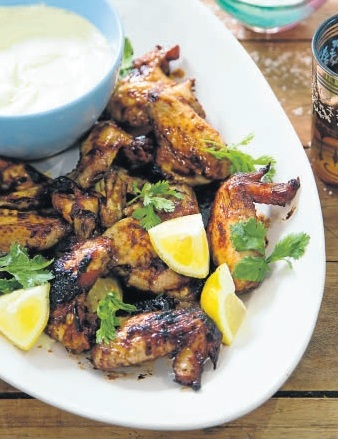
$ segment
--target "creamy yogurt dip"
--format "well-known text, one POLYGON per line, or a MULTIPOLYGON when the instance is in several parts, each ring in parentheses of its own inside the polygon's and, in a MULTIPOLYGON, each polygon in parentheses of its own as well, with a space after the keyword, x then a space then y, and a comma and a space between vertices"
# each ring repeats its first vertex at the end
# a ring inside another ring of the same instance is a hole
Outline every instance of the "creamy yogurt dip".
POLYGON ((112 64, 113 56, 112 48, 107 40, 97 28, 83 17, 69 11, 40 4, 32 6, 22 6, 0 7, 0 115, 17 115, 34 113, 51 109, 76 99, 88 91, 105 76, 112 64))

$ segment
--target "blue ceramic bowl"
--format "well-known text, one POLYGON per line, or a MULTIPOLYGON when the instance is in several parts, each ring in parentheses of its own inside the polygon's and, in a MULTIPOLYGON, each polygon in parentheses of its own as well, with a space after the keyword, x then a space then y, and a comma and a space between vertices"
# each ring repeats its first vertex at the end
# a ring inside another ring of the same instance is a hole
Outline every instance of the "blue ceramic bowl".
POLYGON ((97 27, 108 40, 115 55, 110 69, 104 78, 92 89, 81 97, 75 100, 56 108, 42 112, 24 115, 0 115, 0 155, 30 160, 43 158, 54 155, 64 150, 76 142, 96 121, 106 106, 113 90, 116 82, 123 53, 124 41, 124 32, 120 17, 117 12, 108 0, 42 0, 0 0, 0 6, 13 6, 37 4, 43 4, 69 10, 84 17, 97 27))
POLYGON ((319 8, 328 0, 240 0, 218 0, 218 2, 223 9, 247 27, 257 32, 268 33, 276 33, 293 27, 313 14, 319 8))

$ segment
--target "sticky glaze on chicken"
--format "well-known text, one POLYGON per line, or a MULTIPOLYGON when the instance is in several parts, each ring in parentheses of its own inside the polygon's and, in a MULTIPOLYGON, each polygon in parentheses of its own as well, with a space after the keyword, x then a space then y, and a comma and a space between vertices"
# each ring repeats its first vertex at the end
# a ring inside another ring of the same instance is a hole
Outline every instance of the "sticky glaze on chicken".
POLYGON ((0 207, 18 210, 30 210, 50 206, 49 187, 50 179, 38 171, 32 166, 27 163, 17 160, 0 157, 0 207))
MULTIPOLYGON (((104 236, 111 238, 112 253, 113 257, 109 266, 113 273, 123 279, 125 284, 136 288, 140 290, 157 294, 165 292, 170 295, 184 299, 192 298, 196 295, 190 278, 179 274, 170 269, 157 255, 151 243, 148 232, 141 226, 139 221, 135 219, 131 216, 135 205, 131 205, 129 209, 125 211, 126 217, 118 221, 104 232, 104 236)), ((192 189, 184 185, 176 185, 172 187, 184 196, 180 199, 173 199, 174 207, 173 212, 157 212, 162 221, 181 216, 194 214, 199 212, 198 204, 194 193, 192 189)))
POLYGON ((6 253, 9 252, 11 244, 15 242, 31 250, 37 251, 41 251, 49 249, 58 243, 62 239, 66 237, 70 232, 70 227, 67 223, 50 211, 37 213, 33 211, 22 211, 11 209, 0 209, 0 252, 6 253))
POLYGON ((140 127, 147 131, 147 127, 151 126, 147 107, 151 93, 162 90, 167 89, 170 93, 183 100, 195 110, 200 116, 205 117, 204 111, 193 92, 194 84, 194 79, 188 79, 179 83, 175 82, 173 78, 169 76, 170 71, 169 67, 170 61, 177 60, 180 53, 179 46, 174 46, 168 50, 156 45, 155 49, 134 60, 133 65, 133 70, 124 78, 120 79, 108 105, 108 111, 112 119, 120 123, 126 124, 131 127, 140 127))
POLYGON ((59 304, 69 302, 77 296, 83 293, 87 293, 96 280, 104 273, 112 256, 110 239, 106 237, 100 236, 75 244, 71 250, 55 260, 52 266, 52 272, 55 278, 51 281, 50 300, 52 309, 59 304))
POLYGON ((99 227, 99 210, 100 200, 98 194, 84 190, 73 181, 66 177, 59 177, 53 181, 51 186, 52 202, 54 209, 61 214, 64 219, 71 225, 76 236, 83 239, 87 239, 98 233, 99 227))
POLYGON ((104 121, 96 124, 87 137, 80 145, 80 158, 75 170, 70 173, 68 177, 77 182, 82 188, 87 189, 94 185, 109 169, 113 162, 118 152, 121 147, 131 145, 133 141, 133 137, 121 129, 112 121, 104 121))
POLYGON ((214 180, 223 180, 229 176, 231 163, 227 159, 218 160, 207 151, 207 140, 215 142, 221 145, 224 143, 219 133, 204 119, 197 114, 188 104, 165 92, 153 93, 151 102, 148 106, 148 110, 158 145, 156 152, 155 163, 161 170, 166 178, 194 186, 208 183, 214 180))
MULTIPOLYGON (((213 261, 216 266, 226 262, 229 267, 231 272, 233 272, 237 264, 243 257, 251 255, 258 255, 253 251, 239 252, 235 250, 230 238, 230 226, 240 221, 245 221, 252 217, 258 220, 254 203, 258 203, 284 206, 292 200, 300 186, 299 179, 293 179, 286 183, 269 183, 260 181, 264 175, 268 172, 269 166, 256 172, 246 174, 242 173, 236 174, 231 177, 221 185, 216 194, 207 228, 210 249, 213 261)), ((258 283, 244 280, 234 279, 236 290, 238 293, 250 290, 258 285, 258 283)))
POLYGON ((184 308, 175 310, 152 312, 140 314, 129 318, 117 332, 116 338, 108 343, 96 344, 92 351, 93 364, 96 368, 107 371, 111 371, 119 367, 139 364, 145 361, 167 356, 173 358, 173 368, 175 381, 183 385, 191 387, 197 391, 201 385, 201 377, 205 361, 210 358, 215 369, 221 344, 221 334, 215 325, 201 309, 184 308))
POLYGON ((86 303, 86 294, 82 293, 69 301, 58 304, 55 308, 51 310, 47 326, 45 331, 49 336, 58 341, 69 351, 73 353, 79 353, 90 350, 95 343, 96 331, 99 325, 99 321, 96 313, 90 312, 86 303))

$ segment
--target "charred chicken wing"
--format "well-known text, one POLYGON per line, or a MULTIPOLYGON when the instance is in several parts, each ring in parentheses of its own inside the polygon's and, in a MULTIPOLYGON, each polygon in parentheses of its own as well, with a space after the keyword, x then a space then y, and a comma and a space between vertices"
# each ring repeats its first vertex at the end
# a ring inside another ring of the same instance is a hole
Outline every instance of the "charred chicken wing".
MULTIPOLYGON (((214 264, 218 266, 226 261, 232 273, 237 264, 243 257, 257 254, 254 252, 240 252, 236 251, 231 241, 230 232, 231 225, 241 221, 253 218, 257 219, 256 209, 254 203, 271 204, 273 205, 284 206, 293 199, 300 185, 299 179, 293 179, 286 183, 269 183, 260 181, 262 177, 267 173, 268 166, 256 172, 245 174, 236 174, 231 177, 221 185, 216 194, 208 224, 207 230, 210 248, 214 264)), ((249 290, 259 285, 255 282, 234 279, 237 293, 249 290)))
POLYGON ((169 75, 169 65, 170 61, 178 59, 179 55, 179 49, 178 45, 168 50, 158 46, 154 49, 134 61, 133 65, 134 69, 124 78, 120 80, 113 95, 108 105, 108 110, 112 118, 118 122, 129 125, 131 127, 139 127, 146 128, 151 126, 147 106, 152 92, 159 91, 165 89, 170 93, 185 101, 189 105, 201 116, 205 117, 204 111, 193 92, 194 84, 194 80, 190 79, 177 83, 169 75))
POLYGON ((207 141, 212 141, 219 144, 223 144, 220 134, 204 119, 197 114, 189 105, 164 91, 160 93, 153 93, 152 102, 148 105, 148 109, 158 144, 156 151, 155 162, 160 168, 166 178, 194 186, 208 183, 214 180, 222 180, 228 177, 231 163, 227 159, 218 160, 207 151, 207 141))
POLYGON ((205 361, 210 358, 215 369, 221 344, 221 334, 215 325, 201 309, 183 308, 182 309, 144 313, 129 318, 117 332, 116 338, 108 343, 96 344, 92 351, 93 365, 100 370, 110 371, 122 366, 130 366, 161 357, 168 356, 174 358, 173 366, 175 381, 183 385, 191 387, 197 391, 201 385, 201 376, 205 361))
POLYGON ((10 209, 0 209, 0 251, 6 253, 10 250, 11 244, 15 242, 31 250, 42 251, 51 248, 70 233, 70 226, 64 221, 52 212, 38 213, 31 211, 27 212, 10 209))

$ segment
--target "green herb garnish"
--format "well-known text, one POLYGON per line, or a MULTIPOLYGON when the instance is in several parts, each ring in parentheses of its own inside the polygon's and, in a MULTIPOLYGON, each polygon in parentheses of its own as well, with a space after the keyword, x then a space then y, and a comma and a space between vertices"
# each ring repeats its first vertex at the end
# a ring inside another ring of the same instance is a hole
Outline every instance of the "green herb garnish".
POLYGON ((134 52, 130 41, 126 36, 124 43, 124 49, 119 73, 119 77, 122 78, 129 74, 130 72, 133 68, 133 56, 134 52))
POLYGON ((0 272, 5 273, 5 277, 0 279, 0 293, 9 293, 17 289, 24 288, 24 289, 44 284, 53 278, 52 273, 46 269, 53 261, 49 261, 40 255, 36 255, 31 259, 26 249, 19 244, 15 243, 10 246, 10 252, 4 256, 0 258, 0 272))
POLYGON ((153 184, 148 182, 143 185, 142 189, 139 189, 135 183, 133 187, 135 197, 127 204, 129 205, 141 199, 143 206, 135 209, 132 215, 133 218, 139 220, 141 224, 141 226, 148 230, 161 222, 161 220, 155 211, 173 212, 175 208, 174 202, 167 197, 174 197, 178 199, 183 199, 183 194, 175 190, 170 188, 168 181, 163 180, 153 184))
POLYGON ((123 310, 129 312, 136 311, 137 308, 133 305, 129 304, 126 304, 120 300, 115 292, 111 291, 102 299, 100 301, 97 308, 97 314, 100 320, 100 327, 96 333, 96 342, 99 343, 103 342, 107 343, 115 338, 116 334, 116 328, 120 326, 120 318, 116 316, 116 311, 123 310))
POLYGON ((249 220, 239 222, 230 226, 231 240, 234 246, 237 251, 256 251, 260 254, 256 256, 245 256, 236 266, 232 276, 238 279, 257 282, 261 282, 270 270, 270 264, 280 260, 285 261, 292 269, 292 265, 290 258, 296 260, 303 256, 310 239, 309 235, 305 233, 300 233, 290 234, 278 242, 270 255, 266 257, 265 249, 266 235, 267 231, 263 223, 251 217, 249 220))
POLYGON ((244 172, 246 173, 255 171, 256 166, 263 166, 270 165, 270 169, 264 177, 265 181, 271 181, 275 173, 275 170, 274 166, 276 162, 271 156, 264 155, 254 159, 252 156, 241 151, 238 148, 242 146, 246 146, 253 140, 254 134, 250 134, 237 144, 232 144, 224 145, 211 140, 205 140, 205 142, 208 146, 205 150, 214 156, 217 160, 227 159, 231 162, 230 173, 232 174, 240 172, 244 172))

